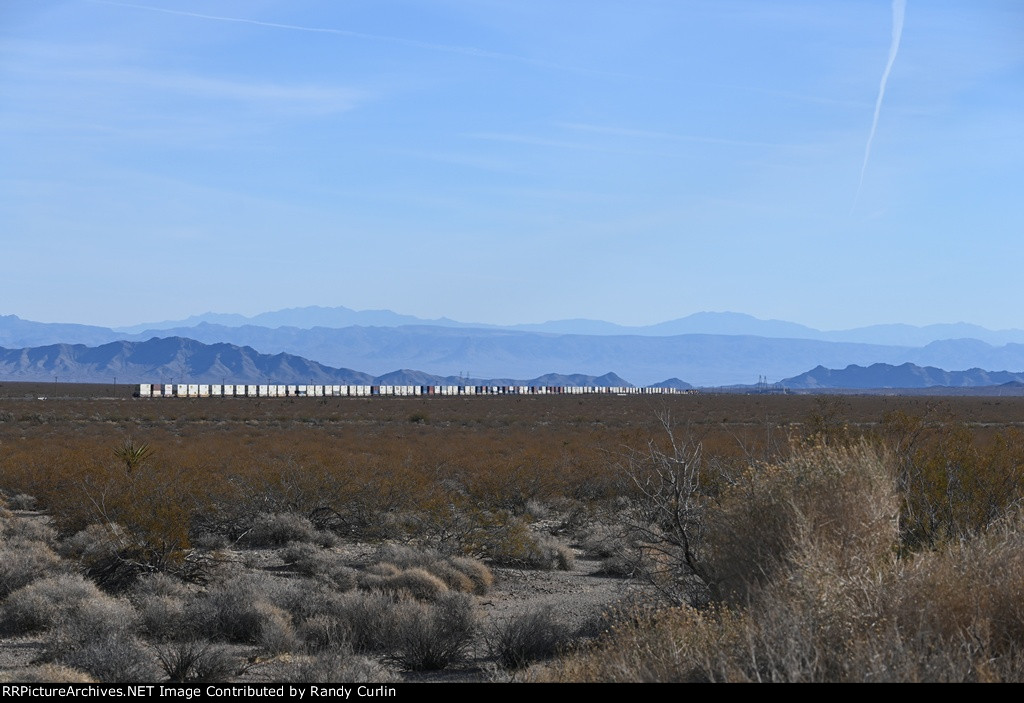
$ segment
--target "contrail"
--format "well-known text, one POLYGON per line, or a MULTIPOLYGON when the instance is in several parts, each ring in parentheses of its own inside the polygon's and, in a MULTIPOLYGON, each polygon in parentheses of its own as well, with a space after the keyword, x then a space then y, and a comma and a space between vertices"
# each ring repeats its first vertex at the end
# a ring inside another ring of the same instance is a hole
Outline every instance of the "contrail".
POLYGON ((851 212, 852 214, 858 202, 879 118, 882 103, 888 79, 898 51, 902 33, 906 4, 906 0, 893 0, 892 7, 893 20, 891 45, 886 66, 882 76, 876 102, 872 124, 867 143, 858 186, 851 212))
POLYGON ((93 3, 116 6, 215 21, 254 25, 287 30, 336 35, 360 39, 397 44, 434 51, 459 54, 502 61, 514 62, 565 71, 624 77, 620 74, 611 73, 579 67, 561 65, 517 55, 483 50, 476 47, 433 43, 384 35, 379 35, 340 29, 316 27, 272 22, 243 18, 214 15, 151 6, 115 0, 88 0, 93 3))

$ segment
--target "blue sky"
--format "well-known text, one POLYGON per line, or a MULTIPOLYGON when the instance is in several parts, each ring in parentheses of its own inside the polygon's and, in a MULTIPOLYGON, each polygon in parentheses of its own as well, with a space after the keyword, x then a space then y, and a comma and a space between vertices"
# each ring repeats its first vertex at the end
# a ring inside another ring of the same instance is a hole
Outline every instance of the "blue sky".
POLYGON ((581 316, 642 325, 706 310, 730 310, 833 329, 888 322, 972 322, 995 328, 1024 327, 1024 5, 1017 0, 908 0, 872 139, 871 132, 881 81, 894 47, 894 4, 889 0, 605 0, 530 2, 507 0, 147 0, 137 3, 90 0, 4 0, 0 7, 0 225, 5 259, 0 311, 35 320, 114 325, 178 318, 207 311, 253 313, 302 305, 384 308, 422 316, 508 324, 581 316))

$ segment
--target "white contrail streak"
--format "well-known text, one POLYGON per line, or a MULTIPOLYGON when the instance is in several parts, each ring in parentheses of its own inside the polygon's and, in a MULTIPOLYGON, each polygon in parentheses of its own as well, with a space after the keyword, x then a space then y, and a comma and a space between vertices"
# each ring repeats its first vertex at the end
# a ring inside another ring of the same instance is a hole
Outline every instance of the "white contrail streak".
POLYGON ((565 71, 606 75, 620 75, 578 67, 561 65, 517 55, 489 51, 467 46, 439 44, 384 35, 371 34, 341 29, 314 27, 272 22, 250 19, 206 14, 151 6, 115 0, 88 0, 95 3, 215 21, 254 25, 286 30, 326 34, 397 44, 434 51, 460 54, 482 58, 521 63, 565 71))
POLYGON ((892 29, 892 38, 887 63, 882 76, 876 102, 873 119, 867 142, 858 185, 853 205, 851 209, 851 215, 858 202, 879 118, 882 103, 888 79, 898 51, 901 38, 905 14, 906 0, 893 0, 892 7, 893 22, 892 29))

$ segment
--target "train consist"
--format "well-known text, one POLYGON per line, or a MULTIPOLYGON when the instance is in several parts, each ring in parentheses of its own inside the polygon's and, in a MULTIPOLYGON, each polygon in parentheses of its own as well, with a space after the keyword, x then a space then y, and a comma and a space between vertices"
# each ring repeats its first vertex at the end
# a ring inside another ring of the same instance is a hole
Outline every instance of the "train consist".
POLYGON ((385 396, 447 396, 572 394, 639 395, 688 394, 697 391, 669 388, 650 387, 644 388, 624 387, 570 386, 481 386, 459 385, 430 386, 410 385, 282 385, 272 384, 242 385, 220 384, 139 384, 135 396, 143 398, 174 397, 189 398, 216 397, 354 397, 385 396))

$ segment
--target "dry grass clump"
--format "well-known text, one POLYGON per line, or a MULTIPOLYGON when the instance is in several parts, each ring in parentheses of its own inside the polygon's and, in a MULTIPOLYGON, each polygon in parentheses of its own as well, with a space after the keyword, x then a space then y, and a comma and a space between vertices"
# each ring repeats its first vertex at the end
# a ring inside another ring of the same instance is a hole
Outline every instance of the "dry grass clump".
POLYGON ((746 605, 759 585, 771 580, 775 571, 790 572, 810 557, 811 550, 816 564, 825 561, 838 572, 862 571, 892 557, 899 538, 899 503, 890 460, 865 443, 852 446, 836 448, 817 445, 804 447, 785 462, 770 467, 752 467, 719 499, 719 505, 705 513, 706 527, 702 568, 715 601, 746 605))
POLYGON ((885 456, 863 445, 844 448, 807 447, 787 462, 752 475, 723 498, 721 512, 706 512, 707 534, 709 573, 715 573, 720 605, 701 609, 685 606, 621 621, 596 649, 563 660, 547 674, 553 680, 632 681, 1018 681, 1024 679, 1024 524, 1016 517, 968 540, 938 550, 899 557, 898 496, 885 456))
POLYGON ((301 542, 291 542, 279 551, 281 559, 298 573, 315 579, 331 586, 336 590, 343 591, 351 590, 357 586, 357 574, 356 570, 343 563, 337 555, 328 550, 313 544, 301 542))
POLYGON ((93 583, 76 574, 60 574, 36 580, 10 593, 0 608, 0 634, 17 635, 45 630, 59 626, 69 614, 89 600, 106 598, 93 583))
POLYGON ((134 634, 138 617, 129 604, 102 594, 84 601, 76 608, 68 612, 61 622, 50 630, 44 656, 48 660, 87 672, 101 682, 136 682, 153 680, 157 674, 153 655, 134 634))
POLYGON ((342 650, 316 655, 294 656, 287 662, 277 666, 273 672, 274 680, 286 680, 293 683, 311 683, 315 684, 364 682, 383 683, 394 683, 402 681, 401 677, 380 664, 366 657, 353 654, 342 650))
POLYGON ((206 591, 188 603, 188 612, 198 630, 229 642, 258 645, 272 653, 291 651, 299 645, 289 613, 281 605, 301 599, 296 589, 280 579, 241 573, 230 573, 207 585, 206 591))
POLYGON ((12 592, 40 578, 67 570, 57 554, 44 542, 19 538, 4 537, 0 544, 0 600, 12 592))
POLYGON ((392 621, 395 616, 395 601, 384 593, 355 591, 344 594, 339 598, 331 615, 341 633, 336 639, 347 642, 355 652, 383 652, 389 648, 389 633, 392 621))
POLYGON ((445 556, 436 550, 428 548, 417 548, 400 545, 386 545, 379 550, 372 565, 360 575, 360 586, 365 589, 374 589, 395 593, 405 593, 419 600, 431 600, 448 591, 485 594, 493 583, 493 575, 481 561, 472 558, 445 556))
POLYGON ((258 513, 253 521, 252 526, 241 541, 248 546, 257 548, 278 547, 284 546, 291 542, 304 543, 322 543, 331 539, 315 528, 308 518, 295 513, 258 513))
POLYGON ((85 672, 65 666, 57 664, 44 663, 14 670, 7 671, 0 673, 0 683, 50 683, 54 684, 71 683, 96 683, 97 680, 85 672))
POLYGON ((157 659, 167 681, 174 683, 208 683, 225 681, 239 669, 239 661, 224 647, 202 639, 193 639, 175 642, 157 648, 157 659))
POLYGON ((476 631, 476 620, 473 610, 472 598, 467 594, 451 592, 443 595, 431 603, 404 601, 397 604, 388 636, 388 646, 391 658, 403 667, 412 671, 422 671, 443 669, 463 659, 476 631))
POLYGON ((485 637, 489 653, 504 667, 512 669, 523 668, 534 662, 552 657, 569 642, 569 631, 558 619, 553 606, 548 605, 532 609, 496 622, 490 627, 485 637))
POLYGON ((192 636, 195 629, 195 624, 188 610, 188 603, 195 595, 196 589, 178 579, 164 574, 157 573, 142 575, 127 595, 138 613, 140 630, 150 640, 161 642, 186 639, 192 636))
POLYGON ((393 564, 381 563, 369 567, 360 577, 360 587, 367 590, 374 590, 390 594, 396 598, 405 595, 415 599, 427 601, 434 600, 449 591, 448 587, 441 579, 424 569, 417 567, 403 569, 393 564))
POLYGON ((28 518, 11 514, 6 518, 0 518, 0 533, 4 539, 41 542, 53 548, 57 543, 57 532, 47 521, 37 518, 28 518))
POLYGON ((516 520, 492 531, 484 546, 485 553, 495 564, 523 568, 543 570, 570 570, 574 568, 575 558, 571 549, 549 534, 532 532, 522 521, 516 520))

